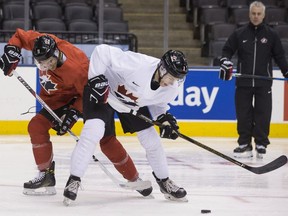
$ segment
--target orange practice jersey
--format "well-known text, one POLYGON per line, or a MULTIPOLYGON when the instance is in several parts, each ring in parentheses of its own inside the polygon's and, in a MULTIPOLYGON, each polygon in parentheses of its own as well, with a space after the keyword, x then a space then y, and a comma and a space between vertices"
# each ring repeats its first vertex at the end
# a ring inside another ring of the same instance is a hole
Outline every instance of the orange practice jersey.
MULTIPOLYGON (((56 41, 58 49, 66 56, 66 60, 64 62, 62 66, 58 67, 53 71, 39 71, 39 76, 41 85, 40 96, 47 104, 53 110, 65 105, 75 97, 77 98, 73 106, 75 108, 81 112, 83 111, 82 104, 82 100, 84 85, 87 83, 88 75, 89 60, 83 51, 82 51, 68 42, 64 40, 60 39, 53 35, 48 34, 56 41)), ((25 31, 21 29, 17 29, 14 35, 9 40, 8 44, 14 45, 22 49, 31 50, 33 49, 35 39, 40 36, 45 34, 30 30, 29 31, 25 31)))

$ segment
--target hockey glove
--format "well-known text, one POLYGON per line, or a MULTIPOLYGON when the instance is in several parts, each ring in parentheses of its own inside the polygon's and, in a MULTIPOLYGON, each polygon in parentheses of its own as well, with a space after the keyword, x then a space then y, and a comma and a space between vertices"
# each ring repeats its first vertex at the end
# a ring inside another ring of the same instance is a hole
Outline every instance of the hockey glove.
POLYGON ((225 57, 220 59, 220 67, 219 78, 225 81, 231 80, 232 78, 233 67, 233 63, 225 57))
POLYGON ((21 57, 22 57, 21 52, 21 50, 17 47, 13 45, 6 45, 4 48, 4 53, 1 58, 0 61, 0 67, 3 71, 5 76, 12 76, 13 69, 14 70, 15 70, 21 57))
POLYGON ((282 75, 286 78, 288 78, 288 71, 285 71, 287 72, 282 75))
POLYGON ((178 132, 179 127, 177 124, 176 118, 174 116, 167 112, 166 114, 162 114, 159 116, 158 117, 156 121, 162 124, 163 126, 160 127, 160 137, 162 138, 166 138, 175 140, 178 136, 177 132, 178 132))
POLYGON ((97 76, 88 80, 88 82, 87 86, 89 87, 90 93, 90 101, 94 101, 97 103, 106 103, 107 101, 108 96, 109 92, 109 85, 108 81, 104 75, 100 75, 98 76, 97 76))
POLYGON ((67 133, 68 129, 71 129, 73 126, 81 116, 81 113, 77 110, 73 108, 66 110, 64 115, 62 116, 63 120, 61 125, 56 125, 55 128, 56 132, 57 130, 57 135, 59 135, 61 136, 67 133))

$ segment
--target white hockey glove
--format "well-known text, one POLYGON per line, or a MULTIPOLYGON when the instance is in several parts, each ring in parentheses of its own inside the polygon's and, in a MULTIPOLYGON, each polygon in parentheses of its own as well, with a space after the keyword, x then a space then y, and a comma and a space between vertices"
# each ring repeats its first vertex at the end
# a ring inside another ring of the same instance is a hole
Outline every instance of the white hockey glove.
POLYGON ((95 101, 95 103, 107 103, 107 99, 109 94, 109 85, 108 81, 104 75, 101 75, 97 76, 88 80, 88 82, 87 86, 89 87, 90 93, 90 101, 95 101))
POLYGON ((0 59, 0 67, 3 71, 5 76, 11 76, 13 71, 14 70, 15 70, 22 56, 21 54, 21 50, 16 46, 12 45, 5 45, 4 49, 4 53, 0 59))
POLYGON ((225 81, 231 80, 232 78, 233 67, 233 63, 230 60, 225 57, 220 59, 220 67, 219 78, 225 81))
POLYGON ((179 128, 178 124, 177 126, 177 121, 175 117, 169 113, 167 112, 166 114, 162 114, 159 116, 158 116, 156 121, 162 124, 164 126, 160 127, 160 137, 163 138, 173 139, 174 140, 178 138, 178 136, 177 132, 179 128))

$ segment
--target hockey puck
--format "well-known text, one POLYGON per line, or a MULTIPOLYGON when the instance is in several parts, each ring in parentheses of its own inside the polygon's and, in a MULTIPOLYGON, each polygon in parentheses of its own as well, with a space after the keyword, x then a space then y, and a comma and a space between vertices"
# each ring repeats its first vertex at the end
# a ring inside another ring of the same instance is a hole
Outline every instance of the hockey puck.
POLYGON ((211 213, 211 210, 203 209, 201 211, 202 214, 208 213, 211 213))

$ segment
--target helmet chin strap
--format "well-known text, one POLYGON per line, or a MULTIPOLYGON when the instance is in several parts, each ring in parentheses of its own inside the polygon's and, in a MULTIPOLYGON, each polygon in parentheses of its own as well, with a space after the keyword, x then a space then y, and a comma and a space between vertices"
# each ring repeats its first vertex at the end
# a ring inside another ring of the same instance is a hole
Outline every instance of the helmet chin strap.
POLYGON ((151 89, 154 90, 158 89, 160 87, 160 83, 162 78, 160 76, 159 66, 160 68, 159 64, 155 71, 152 78, 151 83, 151 89))
POLYGON ((164 73, 160 68, 162 66, 163 67, 161 63, 162 62, 159 63, 154 75, 155 81, 158 81, 156 82, 160 83, 162 79, 168 72, 167 73, 166 69, 164 73))
MULTIPOLYGON (((62 66, 65 60, 66 60, 66 56, 62 53, 64 52, 61 52, 61 51, 57 49, 58 54, 57 58, 57 67, 58 67, 62 66)), ((55 54, 57 54, 56 52, 55 50, 55 54)))

